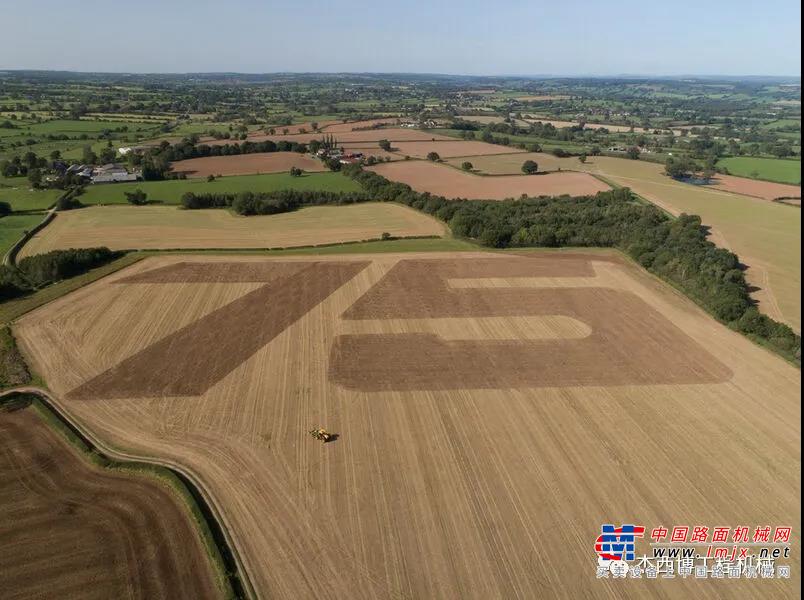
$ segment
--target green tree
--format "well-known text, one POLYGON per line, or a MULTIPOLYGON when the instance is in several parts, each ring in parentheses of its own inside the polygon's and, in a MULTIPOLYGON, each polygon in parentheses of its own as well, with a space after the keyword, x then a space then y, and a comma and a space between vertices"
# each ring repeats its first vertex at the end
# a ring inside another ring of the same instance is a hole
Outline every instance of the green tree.
POLYGON ((132 192, 125 192, 128 203, 139 206, 147 204, 147 193, 142 190, 138 188, 132 192))
POLYGON ((432 162, 436 162, 441 160, 439 154, 433 151, 427 154, 427 160, 428 160, 432 162))
POLYGON ((42 174, 40 170, 36 168, 28 170, 28 179, 30 183, 33 188, 39 188, 42 183, 42 174))
POLYGON ((523 173, 528 174, 533 174, 537 173, 538 169, 538 165, 535 161, 531 160, 526 160, 522 165, 521 169, 523 173))
POLYGON ((391 144, 389 140, 385 139, 380 139, 382 140, 379 140, 378 144, 381 149, 385 151, 390 151, 391 149, 391 144))
POLYGON ((103 164, 110 163, 114 161, 116 157, 116 153, 115 149, 107 146, 102 149, 99 156, 100 162, 103 164))
POLYGON ((633 160, 638 160, 640 156, 640 151, 639 147, 635 146, 630 146, 626 151, 626 153, 627 157, 633 160))
POLYGON ((82 163, 87 164, 97 164, 98 160, 97 156, 92 149, 91 146, 84 146, 82 152, 82 163))
POLYGON ((473 168, 473 164, 467 161, 462 163, 461 168, 465 171, 471 171, 473 168))

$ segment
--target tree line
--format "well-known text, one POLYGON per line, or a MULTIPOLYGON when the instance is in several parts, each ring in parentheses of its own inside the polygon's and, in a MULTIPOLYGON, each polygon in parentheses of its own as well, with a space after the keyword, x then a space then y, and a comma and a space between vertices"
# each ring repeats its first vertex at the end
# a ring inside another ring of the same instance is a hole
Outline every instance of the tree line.
POLYGON ((186 209, 231 208, 236 213, 243 216, 260 215, 268 215, 292 211, 304 206, 325 205, 340 205, 371 201, 373 196, 364 192, 339 192, 317 191, 287 190, 279 190, 268 192, 219 193, 215 192, 198 194, 191 192, 185 193, 181 199, 182 206, 186 209))
POLYGON ((0 266, 0 302, 27 294, 45 285, 81 274, 95 267, 100 266, 120 257, 123 253, 118 251, 113 251, 105 247, 81 249, 57 250, 46 253, 26 257, 19 261, 16 267, 4 265, 0 266))

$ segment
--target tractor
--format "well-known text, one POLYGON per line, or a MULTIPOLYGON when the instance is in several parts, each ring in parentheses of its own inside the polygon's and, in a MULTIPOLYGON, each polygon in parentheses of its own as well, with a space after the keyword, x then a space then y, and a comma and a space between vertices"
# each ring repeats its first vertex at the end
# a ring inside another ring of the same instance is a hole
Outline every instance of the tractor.
POLYGON ((336 439, 337 435, 326 431, 324 428, 318 428, 312 430, 309 432, 311 436, 325 443, 332 441, 336 439))

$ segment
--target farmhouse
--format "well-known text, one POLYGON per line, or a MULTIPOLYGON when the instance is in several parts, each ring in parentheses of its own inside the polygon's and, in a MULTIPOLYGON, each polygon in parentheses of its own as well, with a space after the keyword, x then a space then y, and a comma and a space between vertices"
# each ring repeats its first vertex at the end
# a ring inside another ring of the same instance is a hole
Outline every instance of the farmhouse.
POLYGON ((133 181, 137 181, 139 177, 137 173, 129 173, 126 168, 120 165, 112 163, 93 169, 91 177, 92 183, 109 183, 133 181))

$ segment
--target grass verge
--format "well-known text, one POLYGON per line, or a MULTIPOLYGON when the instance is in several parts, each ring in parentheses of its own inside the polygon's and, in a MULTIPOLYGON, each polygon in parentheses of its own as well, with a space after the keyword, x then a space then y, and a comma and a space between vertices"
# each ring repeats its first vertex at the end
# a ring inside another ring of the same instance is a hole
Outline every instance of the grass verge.
POLYGON ((16 341, 9 327, 5 326, 0 329, 0 390, 30 384, 32 380, 31 374, 25 361, 16 344, 16 341))

